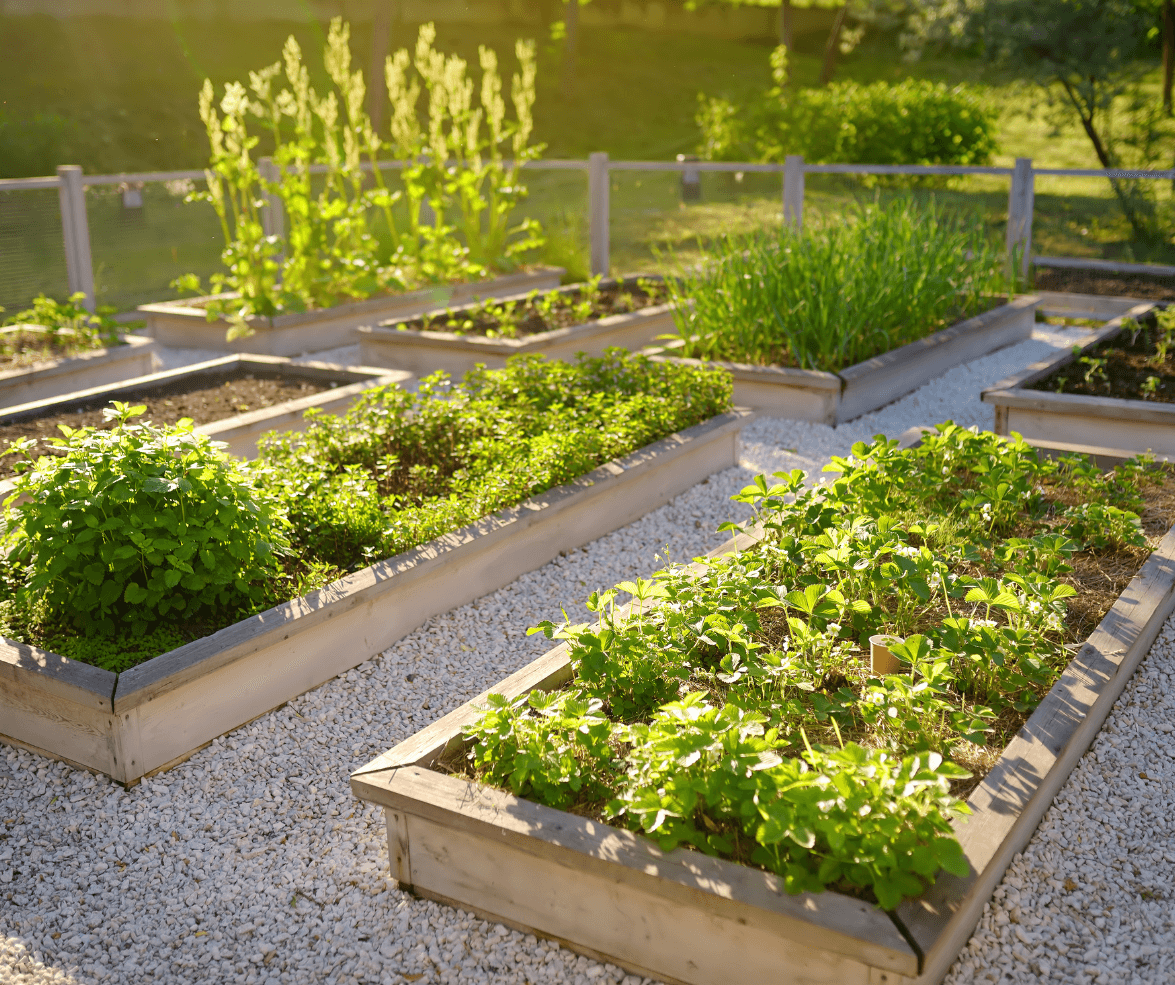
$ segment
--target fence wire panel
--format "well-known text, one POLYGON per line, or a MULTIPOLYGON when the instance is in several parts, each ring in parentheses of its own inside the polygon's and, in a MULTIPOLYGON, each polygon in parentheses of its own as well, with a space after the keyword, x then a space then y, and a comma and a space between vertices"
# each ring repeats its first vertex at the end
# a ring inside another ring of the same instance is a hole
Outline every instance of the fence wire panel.
POLYGON ((821 174, 808 174, 805 179, 805 197, 804 220, 806 226, 813 227, 829 222, 840 222, 876 204, 884 205, 900 200, 911 200, 928 206, 933 204, 956 214, 971 217, 983 223, 992 241, 1001 246, 1005 243, 1010 179, 1001 176, 975 175, 944 177, 934 176, 924 177, 821 174))
POLYGON ((125 311, 143 303, 172 299, 178 296, 169 283, 181 274, 197 273, 206 286, 208 275, 220 269, 220 255, 224 245, 221 227, 211 206, 202 202, 185 203, 185 195, 205 183, 182 179, 144 183, 142 188, 121 189, 117 186, 87 186, 86 199, 97 303, 125 311))
POLYGON ((1108 179, 1037 175, 1035 179, 1034 224, 1034 253, 1039 255, 1167 264, 1175 264, 1175 249, 1172 245, 1169 231, 1175 226, 1175 201, 1170 180, 1160 179, 1125 180, 1116 183, 1119 193, 1108 179))
POLYGON ((511 221, 513 225, 526 218, 536 219, 542 227, 546 244, 531 260, 566 268, 568 279, 583 280, 590 278, 588 210, 588 183, 586 170, 543 170, 528 168, 521 172, 522 182, 528 190, 528 196, 520 205, 511 221))
POLYGON ((691 175, 676 171, 617 171, 611 171, 610 212, 611 225, 610 256, 612 270, 621 273, 670 271, 696 262, 705 244, 722 235, 746 233, 768 227, 777 227, 782 220, 782 176, 777 173, 707 172, 691 175))
POLYGON ((58 194, 57 189, 0 191, 0 304, 5 310, 0 321, 28 308, 32 300, 41 292, 58 299, 64 299, 68 293, 68 281, 58 194))

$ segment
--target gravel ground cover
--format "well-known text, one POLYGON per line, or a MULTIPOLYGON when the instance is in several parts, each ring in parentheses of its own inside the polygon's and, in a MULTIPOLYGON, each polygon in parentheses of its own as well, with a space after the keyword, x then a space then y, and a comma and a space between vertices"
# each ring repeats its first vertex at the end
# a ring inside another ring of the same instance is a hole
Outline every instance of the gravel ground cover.
MULTIPOLYGON (((712 477, 646 517, 425 626, 372 660, 219 740, 180 766, 126 791, 105 780, 21 750, 0 747, 0 984, 62 982, 270 982, 587 984, 642 981, 556 946, 403 893, 390 884, 382 815, 349 794, 348 772, 546 651, 548 640, 524 635, 529 625, 575 611, 589 592, 655 569, 659 558, 687 559, 722 543, 717 524, 743 516, 729 498, 757 473, 797 467, 818 471, 828 457, 881 430, 894 437, 910 426, 951 418, 964 425, 990 426, 992 411, 977 399, 980 389, 1068 344, 1078 333, 1050 332, 952 371, 901 401, 840 428, 762 418, 746 428, 741 465, 712 477)), ((1171 732, 1175 629, 1169 625, 1024 854, 1018 857, 949 979, 953 985, 971 981, 1156 982, 1174 976, 1170 869, 1175 847, 1169 789, 1175 778, 1175 735, 1171 732)))

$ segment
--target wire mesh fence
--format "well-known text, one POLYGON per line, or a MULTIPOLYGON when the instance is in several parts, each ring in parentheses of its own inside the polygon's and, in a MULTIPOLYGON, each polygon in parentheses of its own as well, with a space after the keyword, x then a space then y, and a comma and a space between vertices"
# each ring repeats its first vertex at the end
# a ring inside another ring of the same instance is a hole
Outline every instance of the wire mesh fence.
MULTIPOLYGON (((545 229, 546 245, 528 260, 565 266, 571 279, 589 277, 600 237, 612 272, 669 271, 692 263, 716 237, 778 226, 785 218, 785 168, 781 165, 731 165, 604 161, 609 208, 603 213, 591 202, 591 161, 535 161, 521 173, 528 192, 514 219, 535 218, 545 229)), ((171 282, 181 274, 196 273, 206 286, 210 275, 222 269, 223 234, 211 205, 184 199, 205 184, 198 171, 146 175, 85 176, 85 203, 97 303, 130 312, 141 303, 175 298, 171 282)), ((1034 255, 1175 265, 1175 248, 1169 235, 1141 235, 1108 178, 1096 172, 1029 171, 1029 211, 1034 255)), ((1011 169, 974 169, 965 175, 832 173, 866 166, 815 166, 802 163, 799 202, 805 226, 838 221, 871 203, 901 196, 935 200, 981 218, 995 240, 1007 235, 1011 169)), ((55 179, 35 179, 23 182, 0 182, 0 303, 10 315, 42 293, 61 298, 70 292, 57 188, 29 186, 55 179)), ((1175 227, 1175 172, 1154 172, 1151 180, 1135 181, 1158 229, 1175 227)), ((389 165, 383 173, 391 189, 399 186, 398 168, 389 165)), ((386 237, 381 218, 372 227, 377 237, 386 237)))
POLYGON ((0 305, 5 309, 0 321, 28 308, 33 298, 42 293, 63 299, 69 291, 57 189, 0 190, 0 305))
POLYGON ((220 257, 224 244, 220 224, 210 204, 184 201, 189 192, 203 187, 205 182, 183 177, 163 181, 131 182, 114 185, 90 185, 86 191, 86 203, 92 248, 96 302, 123 311, 133 310, 139 304, 176 298, 171 282, 182 274, 197 273, 204 281, 221 266, 220 257))

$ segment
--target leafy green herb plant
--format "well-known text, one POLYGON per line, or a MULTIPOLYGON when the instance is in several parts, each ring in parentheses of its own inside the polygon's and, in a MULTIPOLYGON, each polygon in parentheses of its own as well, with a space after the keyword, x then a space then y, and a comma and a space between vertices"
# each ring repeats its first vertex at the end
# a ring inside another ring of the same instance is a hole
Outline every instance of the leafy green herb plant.
POLYGON ((515 699, 491 696, 483 715, 466 729, 468 772, 523 796, 641 831, 668 849, 684 845, 777 872, 791 893, 835 888, 873 899, 886 910, 921 892, 943 870, 964 876, 968 868, 949 820, 968 811, 962 798, 1063 671, 1074 639, 1066 621, 1080 558, 1115 550, 1141 564, 1147 541, 1136 524, 1142 489, 1159 479, 1152 462, 1138 460, 1109 475, 1084 460, 1042 461, 1026 443, 944 425, 911 450, 880 437, 827 467, 836 477, 824 486, 806 486, 802 471, 760 478, 735 498, 752 506, 766 536, 752 549, 662 571, 654 579, 626 582, 587 600, 596 622, 536 628, 568 645, 574 679, 560 692, 515 699), (868 662, 868 639, 888 635, 899 672, 875 675, 868 662), (621 592, 632 597, 631 612, 616 609, 621 592))
POLYGON ((107 413, 120 423, 110 430, 62 428, 65 436, 55 441, 60 454, 43 456, 16 478, 2 528, 9 563, 24 565, 27 573, 15 596, 18 604, 40 606, 47 621, 107 637, 123 626, 141 634, 165 619, 193 619, 225 608, 244 610, 262 601, 288 545, 285 516, 273 497, 256 488, 254 470, 222 452, 210 439, 192 430, 191 421, 166 429, 132 422, 144 408, 117 403, 107 413))

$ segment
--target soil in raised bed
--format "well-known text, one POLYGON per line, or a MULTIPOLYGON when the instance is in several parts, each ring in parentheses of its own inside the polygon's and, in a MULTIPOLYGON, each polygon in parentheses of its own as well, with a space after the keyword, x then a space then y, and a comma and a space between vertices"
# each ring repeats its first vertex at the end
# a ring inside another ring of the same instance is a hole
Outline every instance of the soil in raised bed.
MULTIPOLYGON (((138 420, 150 421, 159 426, 174 424, 184 418, 190 418, 198 425, 265 408, 330 389, 332 382, 239 370, 215 373, 164 384, 118 398, 135 405, 146 405, 146 410, 138 420)), ((107 397, 76 404, 67 413, 59 409, 37 416, 22 416, 20 420, 0 424, 0 452, 14 441, 23 438, 37 438, 37 446, 30 452, 36 456, 50 449, 46 439, 60 437, 59 424, 76 429, 89 426, 105 429, 114 425, 103 416, 102 408, 110 405, 107 397)), ((11 455, 0 459, 0 478, 12 477, 18 457, 11 455)))
POLYGON ((117 337, 100 339, 97 346, 82 344, 72 334, 32 330, 6 331, 0 335, 0 372, 7 372, 29 368, 40 363, 50 362, 76 356, 81 352, 124 345, 124 341, 117 337))
POLYGON ((1154 300, 1175 300, 1175 278, 1056 268, 1036 268, 1034 280, 1035 289, 1039 290, 1081 294, 1136 298, 1154 300))
POLYGON ((1102 343, 1043 379, 1031 384, 1028 389, 1087 396, 1095 396, 1175 404, 1175 338, 1160 359, 1159 344, 1163 336, 1153 312, 1138 320, 1139 331, 1126 327, 1115 337, 1102 343))
POLYGON ((604 285, 595 290, 579 287, 544 292, 534 291, 524 299, 508 301, 490 300, 458 310, 448 310, 414 319, 384 324, 400 329, 437 331, 460 335, 478 335, 488 338, 516 338, 534 335, 566 327, 572 327, 613 315, 629 313, 667 302, 668 292, 660 281, 632 278, 618 284, 604 285))

